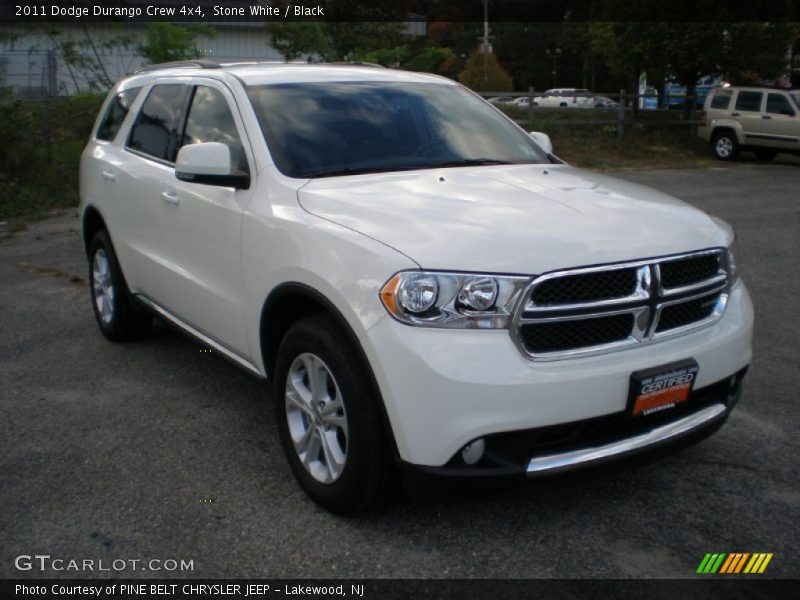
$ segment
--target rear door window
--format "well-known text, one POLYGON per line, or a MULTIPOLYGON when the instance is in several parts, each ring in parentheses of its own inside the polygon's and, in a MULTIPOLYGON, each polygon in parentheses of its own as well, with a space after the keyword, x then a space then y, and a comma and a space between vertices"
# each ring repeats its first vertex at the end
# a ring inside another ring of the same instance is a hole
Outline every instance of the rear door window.
POLYGON ((100 140, 111 141, 115 138, 119 130, 133 103, 141 90, 141 86, 126 89, 117 93, 111 101, 99 126, 95 137, 100 140))
POLYGON ((748 91, 740 91, 737 98, 735 109, 738 111, 742 111, 757 112, 761 110, 761 105, 763 94, 762 92, 748 91))
POLYGON ((716 109, 727 110, 730 104, 732 96, 732 91, 728 90, 717 90, 714 94, 711 101, 710 106, 711 109, 716 109))
POLYGON ((230 147, 232 164, 238 171, 247 171, 247 163, 242 144, 234 119, 227 101, 222 93, 214 88, 200 85, 196 87, 192 100, 187 119, 181 146, 199 143, 212 142, 220 142, 230 147))
POLYGON ((795 112, 790 103, 789 98, 781 94, 773 93, 769 93, 767 97, 766 113, 794 116, 795 112))
POLYGON ((132 127, 128 144, 129 148, 168 162, 174 162, 180 130, 181 116, 188 96, 189 86, 182 84, 160 84, 154 86, 149 93, 132 127))

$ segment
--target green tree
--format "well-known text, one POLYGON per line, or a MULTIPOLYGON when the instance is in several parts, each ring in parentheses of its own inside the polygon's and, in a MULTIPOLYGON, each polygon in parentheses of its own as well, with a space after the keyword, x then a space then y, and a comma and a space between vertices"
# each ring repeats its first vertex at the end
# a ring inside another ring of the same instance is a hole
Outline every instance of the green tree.
POLYGON ((322 22, 305 22, 299 21, 295 22, 267 23, 265 27, 269 38, 270 45, 278 51, 287 63, 295 60, 306 54, 324 56, 330 53, 328 42, 322 22))
POLYGON ((403 63, 408 55, 409 49, 406 45, 402 45, 392 48, 384 48, 367 52, 360 50, 354 52, 350 57, 353 61, 377 64, 387 67, 400 67, 403 63))
MULTIPOLYGON (((373 0, 368 5, 360 0, 318 0, 317 4, 324 10, 325 20, 311 19, 266 23, 265 28, 271 45, 288 61, 307 55, 327 62, 352 60, 356 54, 368 53, 376 50, 396 48, 404 43, 404 24, 402 20, 407 14, 408 0, 373 0)), ((272 3, 284 13, 286 6, 296 4, 295 0, 276 0, 272 3)))
POLYGON ((502 67, 494 54, 481 52, 476 50, 469 57, 458 78, 461 83, 474 90, 481 91, 509 91, 513 89, 513 81, 511 77, 502 67))
POLYGON ((351 60, 357 55, 383 49, 394 48, 403 44, 403 24, 399 22, 341 22, 333 21, 301 22, 269 23, 265 25, 270 44, 280 53, 287 62, 306 55, 328 62, 351 60))
POLYGON ((644 15, 656 20, 664 9, 662 1, 642 0, 635 5, 607 2, 605 7, 613 11, 604 15, 605 21, 592 24, 591 29, 593 51, 602 57, 613 72, 624 78, 631 92, 635 92, 640 72, 646 72, 652 81, 662 82, 668 74, 686 87, 685 113, 691 110, 697 79, 704 75, 715 74, 727 77, 734 81, 771 78, 785 71, 787 50, 794 34, 792 27, 789 23, 726 22, 715 19, 684 22, 668 21, 648 22, 634 20, 644 15), (614 21, 615 11, 624 11, 626 22, 614 21))
MULTIPOLYGON (((556 23, 499 22, 493 24, 492 29, 494 36, 493 44, 497 57, 512 76, 516 89, 526 91, 531 85, 540 91, 553 87, 553 64, 547 54, 547 50, 552 51, 561 47, 560 35, 561 25, 556 23)), ((558 83, 564 85, 579 85, 563 76, 567 62, 562 55, 557 65, 559 75, 558 83)))
POLYGON ((57 53, 61 55, 77 91, 104 92, 114 85, 118 73, 129 71, 131 66, 127 50, 134 46, 134 37, 123 33, 99 34, 82 22, 79 35, 65 34, 58 28, 49 28, 46 33, 57 53))
POLYGON ((182 26, 178 26, 165 22, 155 22, 148 25, 144 34, 144 42, 138 46, 139 53, 151 63, 159 63, 201 58, 202 54, 196 44, 197 36, 204 35, 210 37, 215 37, 216 31, 213 27, 203 24, 197 24, 182 26))
POLYGON ((442 74, 448 74, 448 66, 454 59, 454 52, 449 48, 445 48, 437 46, 430 46, 423 49, 403 64, 403 68, 414 71, 442 74))

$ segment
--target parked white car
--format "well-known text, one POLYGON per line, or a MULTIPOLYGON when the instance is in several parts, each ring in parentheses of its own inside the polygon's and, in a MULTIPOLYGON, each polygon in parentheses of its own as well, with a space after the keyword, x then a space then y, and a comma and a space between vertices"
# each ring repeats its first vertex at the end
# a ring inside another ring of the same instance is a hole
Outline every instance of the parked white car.
POLYGON ((743 376, 751 358, 753 308, 734 261, 732 228, 659 191, 571 167, 553 156, 545 134, 529 135, 489 103, 447 78, 380 68, 322 65, 225 65, 190 63, 143 70, 119 82, 108 95, 80 164, 80 212, 90 272, 92 306, 101 332, 112 341, 145 335, 154 314, 174 324, 246 370, 271 382, 276 423, 288 461, 301 486, 315 501, 336 512, 360 511, 385 503, 399 491, 401 478, 410 486, 430 478, 533 478, 577 469, 655 449, 672 449, 708 435, 723 423, 741 394, 743 376))
POLYGON ((505 96, 501 96, 499 97, 492 97, 487 99, 491 104, 498 105, 504 105, 513 104, 517 98, 505 96))

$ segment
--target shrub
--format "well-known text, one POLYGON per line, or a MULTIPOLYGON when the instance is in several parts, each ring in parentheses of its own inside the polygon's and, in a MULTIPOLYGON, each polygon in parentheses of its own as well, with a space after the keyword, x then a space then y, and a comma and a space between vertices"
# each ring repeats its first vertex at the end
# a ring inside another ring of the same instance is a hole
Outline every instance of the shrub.
POLYGON ((83 94, 74 97, 31 100, 13 99, 0 100, 0 168, 0 219, 39 215, 50 209, 78 205, 78 171, 81 153, 88 139, 93 123, 103 99, 103 95, 83 94))
POLYGON ((476 50, 470 56, 458 77, 460 82, 470 88, 477 91, 513 91, 513 83, 512 78, 501 66, 494 54, 486 54, 476 50))

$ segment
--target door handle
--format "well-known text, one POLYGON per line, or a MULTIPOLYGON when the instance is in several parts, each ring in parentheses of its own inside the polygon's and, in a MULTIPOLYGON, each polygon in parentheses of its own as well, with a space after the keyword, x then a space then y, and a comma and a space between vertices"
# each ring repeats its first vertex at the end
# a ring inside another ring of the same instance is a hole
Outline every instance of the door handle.
POLYGON ((736 112, 732 112, 734 113, 731 113, 731 116, 737 117, 740 116, 740 113, 736 112))
POLYGON ((762 115, 762 119, 770 119, 773 117, 766 115, 762 115))
POLYGON ((116 175, 111 171, 106 169, 101 170, 101 175, 105 180, 109 181, 113 181, 116 179, 116 175))
POLYGON ((181 201, 177 194, 174 192, 166 191, 162 191, 161 196, 162 200, 166 203, 174 206, 178 206, 181 201))

